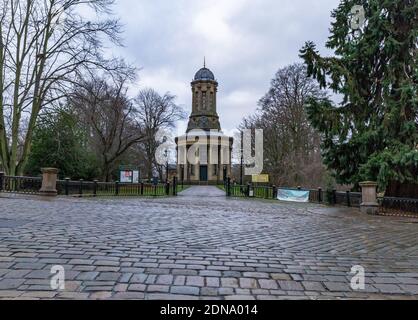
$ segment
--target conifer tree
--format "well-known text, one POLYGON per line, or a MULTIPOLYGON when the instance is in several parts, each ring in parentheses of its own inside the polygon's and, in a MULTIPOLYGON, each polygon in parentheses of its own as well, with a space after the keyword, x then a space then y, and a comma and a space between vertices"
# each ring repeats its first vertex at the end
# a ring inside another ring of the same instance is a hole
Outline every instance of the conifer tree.
POLYGON ((343 98, 337 105, 328 98, 310 100, 306 107, 310 121, 321 132, 324 163, 334 172, 337 182, 358 185, 359 181, 372 180, 379 182, 380 191, 394 185, 418 183, 418 63, 417 59, 418 47, 418 0, 343 0, 332 13, 333 21, 327 47, 334 50, 335 57, 322 57, 313 42, 307 42, 300 52, 308 68, 308 74, 316 79, 322 87, 331 90, 343 98))

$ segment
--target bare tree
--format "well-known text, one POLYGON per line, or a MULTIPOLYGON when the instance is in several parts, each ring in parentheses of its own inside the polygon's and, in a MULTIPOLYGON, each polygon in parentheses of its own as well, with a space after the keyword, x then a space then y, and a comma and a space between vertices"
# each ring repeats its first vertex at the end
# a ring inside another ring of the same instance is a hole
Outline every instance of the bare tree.
POLYGON ((183 109, 174 103, 176 97, 167 92, 162 96, 153 89, 145 89, 140 91, 136 98, 134 99, 134 103, 138 112, 137 116, 145 135, 145 138, 139 146, 144 154, 146 170, 149 179, 152 177, 153 169, 155 169, 161 173, 161 168, 156 162, 155 156, 157 148, 163 141, 157 141, 157 133, 159 129, 169 129, 174 127, 176 121, 184 119, 186 115, 183 109))
POLYGON ((305 110, 305 104, 308 98, 313 96, 320 97, 324 95, 315 81, 307 77, 305 67, 300 64, 294 64, 279 70, 271 82, 271 86, 268 92, 259 102, 259 109, 256 114, 243 120, 240 128, 264 129, 264 166, 265 172, 270 174, 277 185, 294 185, 303 184, 307 186, 317 186, 321 184, 324 173, 321 156, 319 135, 308 122, 305 110))
POLYGON ((126 78, 119 78, 116 82, 112 83, 108 80, 100 78, 98 76, 87 82, 81 82, 70 96, 70 102, 74 108, 76 108, 81 122, 84 123, 89 133, 90 138, 89 144, 100 160, 102 164, 102 177, 105 181, 109 181, 111 173, 119 159, 134 145, 145 140, 145 132, 138 118, 138 111, 127 96, 126 78))
POLYGON ((41 110, 59 100, 65 95, 76 77, 83 73, 102 68, 108 71, 118 70, 122 67, 117 59, 106 60, 101 52, 104 37, 120 45, 120 27, 118 21, 110 18, 88 21, 79 13, 81 7, 88 7, 98 13, 98 18, 108 14, 114 0, 0 0, 0 158, 6 172, 11 175, 22 174, 30 152, 33 130, 41 110))

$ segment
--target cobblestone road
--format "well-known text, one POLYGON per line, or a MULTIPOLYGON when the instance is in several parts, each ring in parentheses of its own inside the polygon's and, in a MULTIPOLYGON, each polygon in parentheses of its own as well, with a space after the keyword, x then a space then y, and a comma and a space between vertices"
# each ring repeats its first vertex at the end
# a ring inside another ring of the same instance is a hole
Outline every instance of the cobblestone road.
POLYGON ((77 199, 59 198, 52 201, 1 197, 0 202, 0 298, 54 298, 103 299, 107 298, 162 299, 320 299, 351 298, 418 299, 418 220, 365 216, 357 211, 344 208, 328 208, 313 204, 287 204, 267 201, 227 199, 221 191, 213 187, 194 187, 175 198, 145 199, 77 199), (354 292, 350 287, 350 270, 353 265, 362 265, 366 271, 366 289, 354 292), (51 268, 55 265, 64 265, 66 281, 64 291, 53 291, 50 286, 51 268))

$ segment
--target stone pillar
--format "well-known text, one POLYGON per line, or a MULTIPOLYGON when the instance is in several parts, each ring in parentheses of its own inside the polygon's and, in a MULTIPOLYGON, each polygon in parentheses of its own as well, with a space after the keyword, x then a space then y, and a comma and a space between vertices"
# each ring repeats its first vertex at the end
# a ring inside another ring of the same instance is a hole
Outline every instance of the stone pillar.
POLYGON ((374 215, 378 213, 378 208, 379 206, 377 200, 377 183, 369 181, 360 183, 362 190, 362 202, 360 208, 361 208, 361 212, 366 213, 372 215, 374 215))
POLYGON ((40 190, 40 194, 47 196, 56 196, 57 194, 56 185, 58 169, 54 168, 42 168, 41 170, 43 175, 42 182, 42 186, 40 190))

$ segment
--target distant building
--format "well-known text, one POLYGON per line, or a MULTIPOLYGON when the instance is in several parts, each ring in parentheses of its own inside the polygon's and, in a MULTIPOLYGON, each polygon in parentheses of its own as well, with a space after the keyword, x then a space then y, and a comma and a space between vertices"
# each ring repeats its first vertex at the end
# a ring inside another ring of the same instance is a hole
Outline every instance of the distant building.
POLYGON ((211 184, 220 183, 229 176, 231 175, 231 159, 233 138, 223 134, 217 112, 217 93, 218 83, 215 79, 214 75, 205 65, 196 74, 191 84, 192 90, 192 112, 190 116, 186 134, 176 138, 177 152, 177 176, 180 181, 184 181, 188 183, 211 184))

